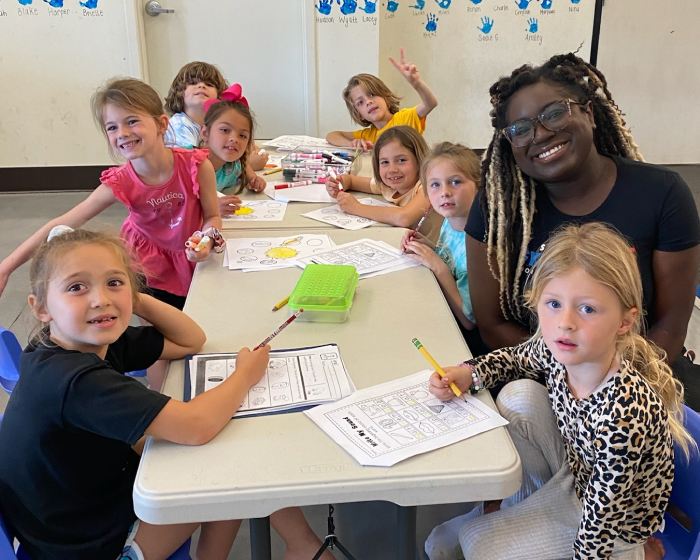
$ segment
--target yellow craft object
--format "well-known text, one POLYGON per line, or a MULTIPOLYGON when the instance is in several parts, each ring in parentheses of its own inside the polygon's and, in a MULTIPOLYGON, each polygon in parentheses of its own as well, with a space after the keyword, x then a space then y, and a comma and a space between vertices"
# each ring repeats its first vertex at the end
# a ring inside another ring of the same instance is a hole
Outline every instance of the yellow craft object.
POLYGON ((246 215, 251 214, 255 211, 251 208, 246 206, 241 207, 235 211, 235 215, 246 215))
POLYGON ((270 249, 266 252, 266 256, 277 259, 286 259, 295 257, 297 255, 297 251, 295 249, 287 247, 275 247, 270 249))

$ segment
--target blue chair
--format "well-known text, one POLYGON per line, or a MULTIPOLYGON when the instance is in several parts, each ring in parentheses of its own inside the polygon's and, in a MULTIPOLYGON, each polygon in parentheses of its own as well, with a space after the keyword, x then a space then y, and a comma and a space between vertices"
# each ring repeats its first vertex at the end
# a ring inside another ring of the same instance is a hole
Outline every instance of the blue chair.
MULTIPOLYGON (((666 551, 665 560, 698 560, 700 553, 700 454, 692 452, 688 462, 681 451, 675 447, 675 473, 670 502, 679 509, 690 521, 691 525, 689 531, 667 511, 664 518, 665 526, 663 533, 656 534, 662 541, 666 551)), ((686 428, 696 442, 700 445, 700 414, 684 406, 686 428)))
POLYGON ((5 391, 10 394, 19 378, 19 361, 22 349, 15 335, 9 330, 0 327, 0 384, 5 391))

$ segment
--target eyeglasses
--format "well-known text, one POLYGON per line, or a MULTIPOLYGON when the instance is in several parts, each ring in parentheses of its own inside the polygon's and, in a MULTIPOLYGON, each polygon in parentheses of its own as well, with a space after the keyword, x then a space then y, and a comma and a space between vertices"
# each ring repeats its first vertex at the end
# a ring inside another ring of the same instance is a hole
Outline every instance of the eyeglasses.
POLYGON ((564 99, 564 100, 551 103, 544 108, 541 114, 536 117, 518 120, 509 126, 502 129, 502 133, 514 147, 523 147, 529 145, 535 139, 535 127, 537 122, 547 129, 555 132, 563 129, 571 123, 571 104, 581 104, 571 99, 564 99))

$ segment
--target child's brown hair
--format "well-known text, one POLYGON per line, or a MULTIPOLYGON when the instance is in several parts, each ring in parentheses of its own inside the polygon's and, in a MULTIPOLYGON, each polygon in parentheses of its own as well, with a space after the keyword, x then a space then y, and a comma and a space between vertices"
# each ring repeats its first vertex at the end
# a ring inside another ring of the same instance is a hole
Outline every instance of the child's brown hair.
POLYGON ((381 183, 379 160, 379 155, 382 148, 391 142, 396 141, 409 150, 415 156, 419 169, 423 159, 429 151, 428 147, 421 134, 411 127, 405 125, 401 125, 390 128, 381 134, 377 140, 374 147, 372 159, 374 178, 377 183, 381 183))
POLYGON ((223 76, 216 66, 208 63, 197 61, 189 63, 182 67, 174 79, 165 100, 165 107, 171 115, 185 111, 184 100, 184 91, 188 85, 203 82, 209 84, 217 89, 217 97, 221 96, 228 86, 223 76))
POLYGON ((363 119, 351 100, 350 93, 355 87, 360 86, 366 94, 370 94, 382 97, 386 101, 389 112, 393 115, 398 112, 400 107, 399 103, 401 98, 395 95, 384 83, 384 82, 375 76, 363 73, 352 77, 343 91, 342 95, 352 119, 361 126, 365 127, 371 124, 368 120, 363 119))
POLYGON ((427 176, 429 168, 440 159, 445 159, 451 162, 468 179, 474 182, 478 190, 481 180, 480 160, 473 150, 461 144, 457 144, 449 142, 442 142, 435 145, 426 155, 421 163, 420 172, 420 177, 426 197, 428 193, 427 176))

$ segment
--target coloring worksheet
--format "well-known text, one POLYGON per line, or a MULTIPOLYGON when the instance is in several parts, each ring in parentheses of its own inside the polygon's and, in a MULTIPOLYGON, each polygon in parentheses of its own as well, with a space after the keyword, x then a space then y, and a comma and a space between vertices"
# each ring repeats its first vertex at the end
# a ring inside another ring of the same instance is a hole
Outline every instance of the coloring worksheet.
POLYGON ((310 234, 296 234, 283 237, 263 238, 231 238, 227 240, 225 256, 223 265, 231 270, 243 269, 248 270, 261 270, 297 266, 296 258, 310 256, 319 251, 324 251, 333 247, 333 243, 328 235, 310 234))
POLYGON ((334 264, 353 265, 361 276, 367 274, 382 271, 391 272, 420 265, 418 262, 406 256, 398 249, 383 241, 368 239, 363 239, 337 246, 322 252, 317 252, 310 256, 302 256, 297 259, 301 267, 311 263, 322 264, 334 264))
MULTIPOLYGON (((258 383, 249 389, 235 417, 246 416, 272 412, 287 411, 303 408, 318 404, 332 402, 349 395, 356 390, 348 375, 339 353, 337 344, 309 348, 272 351, 266 372, 258 383)), ((194 355, 188 364, 189 370, 185 383, 185 395, 190 399, 221 384, 235 372, 237 352, 227 354, 202 354, 194 355)))
POLYGON ((337 149, 337 147, 328 143, 325 139, 300 135, 284 135, 263 143, 266 146, 270 146, 275 147, 279 150, 284 151, 292 151, 299 146, 315 147, 337 149))
MULTIPOLYGON (((343 211, 338 204, 303 214, 301 215, 306 217, 326 223, 345 229, 352 230, 357 230, 379 223, 370 219, 349 214, 343 211)), ((393 206, 395 205, 370 198, 358 199, 361 204, 373 206, 393 206)))
POLYGON ((311 185, 302 186, 283 189, 275 189, 273 186, 279 182, 269 183, 264 192, 268 196, 276 201, 287 202, 318 202, 335 203, 336 201, 328 193, 324 184, 315 183, 311 185))
POLYGON ((235 215, 222 217, 223 221, 253 221, 257 222, 276 221, 282 221, 286 211, 287 203, 278 201, 268 200, 242 200, 241 207, 235 211, 235 215))
POLYGON ((428 389, 431 370, 424 370, 415 374, 359 391, 340 401, 314 408, 305 412, 313 421, 362 465, 389 467, 407 458, 449 445, 508 423, 503 417, 474 397, 465 395, 464 401, 456 397, 449 401, 440 401, 430 394, 428 389))

